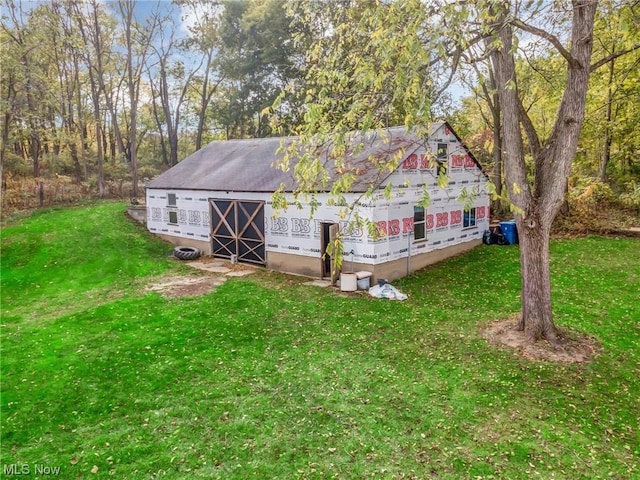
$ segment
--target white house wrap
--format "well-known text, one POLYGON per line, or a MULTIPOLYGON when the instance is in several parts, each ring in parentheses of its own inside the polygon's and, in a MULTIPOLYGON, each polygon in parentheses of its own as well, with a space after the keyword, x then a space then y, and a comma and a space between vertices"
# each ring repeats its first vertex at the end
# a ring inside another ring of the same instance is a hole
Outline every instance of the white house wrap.
POLYGON ((329 193, 317 193, 318 207, 313 216, 309 207, 289 207, 286 211, 274 212, 270 196, 283 183, 286 192, 294 192, 295 185, 292 175, 273 168, 281 141, 289 142, 293 139, 276 138, 222 141, 213 142, 150 182, 146 190, 147 218, 148 229, 178 245, 195 246, 216 257, 229 258, 235 255, 239 261, 262 265, 272 269, 318 277, 329 275, 330 263, 324 252, 329 239, 330 226, 336 224, 346 232, 344 239, 345 262, 349 269, 368 270, 376 277, 392 280, 447 257, 457 254, 481 243, 482 233, 489 227, 489 207, 488 180, 478 163, 446 122, 432 125, 428 139, 422 139, 400 127, 370 133, 361 140, 365 149, 348 159, 350 163, 369 168, 362 171, 346 199, 348 203, 356 202, 358 216, 375 222, 377 233, 374 239, 363 228, 347 229, 348 219, 340 219, 340 207, 329 205, 329 193), (371 156, 389 159, 397 151, 402 151, 402 159, 397 169, 382 175, 365 160, 371 156), (444 189, 437 184, 438 171, 444 167, 450 180, 444 189), (431 202, 426 210, 417 206, 427 190, 431 202), (363 195, 373 183, 377 188, 372 199, 363 195), (382 191, 388 184, 392 185, 390 198, 385 198, 382 191), (467 210, 460 197, 467 197, 467 210))

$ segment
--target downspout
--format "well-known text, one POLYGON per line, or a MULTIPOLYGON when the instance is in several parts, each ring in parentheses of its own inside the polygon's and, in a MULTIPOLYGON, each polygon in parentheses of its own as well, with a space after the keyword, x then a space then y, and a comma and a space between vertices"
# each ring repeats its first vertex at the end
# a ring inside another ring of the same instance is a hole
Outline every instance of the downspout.
POLYGON ((411 274, 410 266, 411 250, 412 240, 411 242, 413 232, 409 232, 408 237, 407 235, 408 240, 407 257, 407 276, 411 274))

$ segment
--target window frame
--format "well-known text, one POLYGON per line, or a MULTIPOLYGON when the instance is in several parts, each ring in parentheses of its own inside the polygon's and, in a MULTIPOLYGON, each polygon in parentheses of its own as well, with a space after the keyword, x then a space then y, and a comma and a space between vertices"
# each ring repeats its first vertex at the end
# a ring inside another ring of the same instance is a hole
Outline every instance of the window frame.
POLYGON ((463 229, 468 229, 477 227, 477 207, 474 207, 468 210, 463 210, 463 229), (472 219, 472 224, 471 222, 472 219))
POLYGON ((427 223, 426 225, 427 214, 426 209, 417 205, 414 205, 413 226, 414 242, 422 242, 427 241, 427 223), (416 235, 416 226, 422 225, 423 235, 419 239, 416 235), (417 220, 417 214, 420 213, 420 209, 422 214, 422 220, 417 220))
POLYGON ((449 149, 449 143, 442 143, 438 142, 436 148, 437 175, 446 175, 448 169, 449 149))
POLYGON ((436 151, 436 156, 438 163, 443 163, 448 161, 448 150, 449 144, 447 143, 442 143, 438 142, 437 144, 436 151), (442 151, 443 153, 440 152, 442 151))
POLYGON ((178 214, 177 201, 177 197, 176 193, 171 193, 167 192, 167 206, 169 218, 167 222, 171 225, 178 225, 178 214))

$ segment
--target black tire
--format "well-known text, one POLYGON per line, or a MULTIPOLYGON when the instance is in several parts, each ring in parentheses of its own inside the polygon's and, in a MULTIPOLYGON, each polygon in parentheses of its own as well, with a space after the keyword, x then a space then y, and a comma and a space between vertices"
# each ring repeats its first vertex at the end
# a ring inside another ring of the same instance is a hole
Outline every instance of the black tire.
POLYGON ((194 260, 200 257, 201 251, 196 248, 183 246, 179 246, 174 248, 174 256, 181 260, 194 260))

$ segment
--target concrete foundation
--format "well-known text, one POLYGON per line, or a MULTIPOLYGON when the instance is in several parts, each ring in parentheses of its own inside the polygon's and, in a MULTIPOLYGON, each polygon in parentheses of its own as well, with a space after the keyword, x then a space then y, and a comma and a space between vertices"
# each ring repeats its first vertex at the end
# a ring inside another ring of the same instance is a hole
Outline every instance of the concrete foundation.
POLYGON ((196 248, 200 249, 205 255, 211 255, 211 244, 210 242, 193 239, 162 234, 155 234, 160 238, 170 243, 175 246, 184 246, 196 248))
POLYGON ((127 214, 132 218, 141 224, 146 225, 147 209, 145 205, 129 205, 127 209, 127 214))
MULTIPOLYGON (((391 281, 406 276, 415 271, 453 256, 466 252, 482 244, 481 239, 471 241, 411 257, 408 261, 404 258, 381 264, 374 265, 344 261, 342 272, 350 272, 367 271, 372 272, 371 284, 373 285, 378 279, 385 279, 391 281)), ((292 254, 284 254, 276 252, 267 252, 267 268, 283 272, 319 278, 322 274, 322 259, 292 254)))
MULTIPOLYGON (((349 272, 368 271, 372 273, 371 286, 380 279, 391 281, 408 275, 427 266, 441 261, 447 258, 463 253, 481 245, 482 241, 478 239, 414 256, 409 259, 403 258, 381 264, 373 265, 361 263, 353 263, 347 260, 343 262, 342 272, 349 272)), ((266 256, 266 267, 272 270, 315 278, 322 278, 322 260, 318 258, 300 255, 267 251, 266 256)), ((211 243, 199 240, 159 234, 158 236, 176 246, 187 246, 201 249, 205 255, 211 255, 211 243)))

